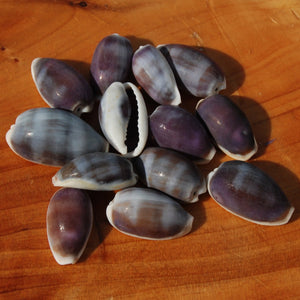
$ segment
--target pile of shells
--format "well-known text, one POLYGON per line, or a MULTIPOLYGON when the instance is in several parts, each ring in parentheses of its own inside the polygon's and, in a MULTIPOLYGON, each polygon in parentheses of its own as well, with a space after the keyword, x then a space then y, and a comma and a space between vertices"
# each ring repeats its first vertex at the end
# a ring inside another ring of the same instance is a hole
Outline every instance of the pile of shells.
POLYGON ((61 187, 51 198, 47 213, 47 232, 49 244, 55 260, 60 264, 76 263, 85 249, 93 224, 93 209, 87 190, 106 191, 116 191, 115 196, 107 207, 106 214, 111 225, 121 232, 138 238, 161 240, 173 239, 188 234, 191 230, 194 217, 183 208, 182 203, 192 203, 199 200, 199 195, 207 192, 222 207, 233 214, 254 223, 266 225, 280 225, 288 222, 294 210, 279 186, 264 172, 247 162, 257 151, 257 144, 250 124, 246 116, 230 98, 219 94, 226 86, 226 80, 220 68, 209 58, 196 48, 177 44, 162 45, 157 47, 150 45, 142 46, 134 52, 128 39, 115 33, 101 40, 93 55, 90 70, 93 79, 102 94, 96 98, 92 87, 82 75, 62 61, 50 58, 35 58, 31 67, 32 76, 38 92, 50 107, 30 109, 18 116, 15 123, 7 133, 6 138, 9 147, 18 155, 32 162, 62 167, 52 178, 53 185, 61 187), (209 174, 207 180, 201 173, 199 165, 210 162, 216 153, 217 148, 235 160, 223 163, 209 174), (200 99, 193 114, 180 107, 182 88, 200 99), (101 134, 80 118, 80 114, 91 111, 99 100, 98 113, 101 134), (147 94, 159 104, 149 117, 143 94, 147 94), (128 81, 130 74, 134 75, 133 83, 128 81), (155 145, 149 143, 149 135, 155 141, 155 145))

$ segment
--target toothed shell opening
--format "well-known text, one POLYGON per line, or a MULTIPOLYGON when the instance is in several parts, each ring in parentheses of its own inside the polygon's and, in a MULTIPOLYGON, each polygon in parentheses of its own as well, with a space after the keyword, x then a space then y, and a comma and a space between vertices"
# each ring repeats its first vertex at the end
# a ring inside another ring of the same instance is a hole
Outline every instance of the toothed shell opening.
POLYGON ((144 148, 148 137, 148 115, 145 103, 141 93, 136 86, 128 82, 123 84, 119 82, 115 82, 107 89, 101 100, 99 110, 99 117, 100 123, 103 133, 111 145, 121 154, 126 157, 134 157, 140 154, 144 148), (125 106, 129 110, 124 113, 125 106))

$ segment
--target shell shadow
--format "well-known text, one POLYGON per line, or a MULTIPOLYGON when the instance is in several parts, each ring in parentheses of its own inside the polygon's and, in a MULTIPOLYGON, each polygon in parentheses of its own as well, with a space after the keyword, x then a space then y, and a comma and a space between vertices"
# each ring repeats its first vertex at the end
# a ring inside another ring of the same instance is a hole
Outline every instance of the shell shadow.
POLYGON ((89 83, 90 80, 90 76, 91 78, 90 71, 90 64, 86 62, 74 60, 62 59, 63 62, 69 65, 79 72, 89 83))
POLYGON ((99 101, 96 101, 94 105, 93 109, 91 112, 82 114, 81 117, 84 121, 85 121, 99 133, 103 134, 102 133, 100 126, 98 115, 98 113, 99 101))
POLYGON ((226 83, 227 87, 222 93, 228 95, 239 89, 242 85, 245 79, 245 73, 244 69, 240 63, 236 59, 225 53, 215 49, 206 47, 194 47, 199 50, 206 55, 216 63, 220 68, 224 74, 226 79, 226 83))
POLYGON ((130 42, 132 46, 133 50, 134 51, 135 51, 141 46, 143 46, 149 44, 153 46, 155 46, 152 41, 147 39, 141 38, 140 38, 132 35, 129 35, 125 36, 130 42))
POLYGON ((88 242, 85 250, 82 256, 78 262, 82 262, 86 260, 97 248, 101 244, 112 229, 112 228, 108 221, 106 217, 106 208, 109 203, 114 197, 114 192, 107 192, 99 191, 101 192, 92 191, 88 191, 90 197, 93 205, 93 211, 94 219, 92 231, 88 242))
POLYGON ((73 67, 76 70, 86 79, 91 86, 94 93, 95 98, 97 98, 101 93, 99 88, 93 77, 90 72, 90 63, 85 62, 81 61, 71 60, 65 60, 63 59, 62 61, 73 67))
POLYGON ((254 135, 256 139, 258 146, 258 150, 254 157, 256 158, 262 155, 266 150, 267 146, 271 144, 274 141, 270 141, 271 131, 271 123, 270 118, 267 112, 259 103, 252 99, 247 97, 241 96, 236 96, 234 95, 229 97, 246 115, 252 127, 254 135))
POLYGON ((208 192, 204 194, 199 196, 199 201, 198 201, 195 203, 191 203, 189 204, 185 203, 181 203, 184 209, 194 217, 193 225, 192 228, 191 233, 192 233, 199 229, 206 221, 206 215, 203 203, 204 199, 209 198, 208 192))
POLYGON ((262 170, 270 176, 280 187, 285 194, 287 198, 290 202, 295 208, 295 210, 291 218, 290 222, 297 220, 300 216, 300 202, 298 198, 300 193, 300 182, 298 177, 290 170, 284 166, 280 164, 268 161, 262 161, 251 161, 251 163, 262 170))

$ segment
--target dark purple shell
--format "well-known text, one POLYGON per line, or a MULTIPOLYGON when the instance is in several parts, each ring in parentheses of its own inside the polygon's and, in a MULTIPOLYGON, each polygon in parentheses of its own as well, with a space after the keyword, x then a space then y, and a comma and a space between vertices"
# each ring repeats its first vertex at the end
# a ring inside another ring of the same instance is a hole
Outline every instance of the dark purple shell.
POLYGON ((217 203, 230 212, 242 218, 252 222, 264 225, 280 225, 288 222, 294 210, 288 201, 285 195, 276 182, 260 169, 255 166, 243 161, 229 161, 223 163, 216 169, 208 175, 208 190, 210 195, 217 203))
POLYGON ((206 125, 211 134, 222 151, 233 158, 241 160, 247 160, 257 152, 257 144, 255 140, 251 126, 246 116, 228 97, 220 95, 214 95, 199 101, 196 110, 206 125))
POLYGON ((226 80, 220 68, 209 58, 197 49, 189 46, 178 44, 166 44, 158 47, 168 61, 173 70, 174 74, 178 77, 188 91, 195 96, 200 97, 205 97, 209 95, 215 94, 226 88, 226 80))
POLYGON ((114 81, 123 82, 127 81, 130 73, 131 67, 131 62, 133 54, 133 50, 130 42, 128 39, 117 34, 112 34, 102 39, 97 46, 92 59, 90 71, 95 81, 103 94, 114 81))
POLYGON ((84 77, 78 72, 70 66, 62 61, 51 58, 37 58, 32 61, 31 68, 32 77, 39 92, 44 101, 51 107, 64 109, 72 111, 79 115, 83 112, 89 112, 92 110, 94 103, 94 95, 91 87, 84 77))
POLYGON ((93 220, 93 214, 91 201, 87 193, 79 189, 68 188, 64 188, 57 191, 53 196, 50 201, 47 212, 47 232, 49 244, 53 255, 58 264, 75 264, 82 254, 85 248, 92 228, 93 220))
POLYGON ((211 142, 205 129, 197 118, 189 112, 177 106, 162 105, 157 107, 150 117, 150 128, 155 139, 159 146, 171 149, 185 153, 208 162, 212 159, 215 153, 215 149, 211 142))

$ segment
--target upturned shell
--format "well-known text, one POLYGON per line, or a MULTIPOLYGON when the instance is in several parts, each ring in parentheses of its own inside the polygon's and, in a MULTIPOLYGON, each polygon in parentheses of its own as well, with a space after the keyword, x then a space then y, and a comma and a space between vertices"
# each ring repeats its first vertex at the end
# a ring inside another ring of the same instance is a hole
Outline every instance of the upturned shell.
POLYGON ((98 115, 101 128, 104 135, 108 141, 118 152, 127 157, 133 157, 139 155, 142 151, 146 143, 148 136, 148 118, 147 111, 143 97, 141 93, 137 87, 131 83, 126 83, 114 82, 106 91, 100 101, 98 115))
POLYGON ((226 80, 222 72, 215 62, 214 62, 200 51, 195 48, 189 46, 178 44, 166 44, 166 45, 157 46, 166 58, 172 68, 174 73, 179 79, 190 93, 198 97, 205 97, 216 93, 226 88, 226 80))
POLYGON ((92 110, 94 103, 94 95, 91 87, 84 77, 78 72, 70 66, 62 61, 51 58, 37 58, 32 61, 31 68, 32 76, 37 89, 43 99, 50 107, 66 109, 72 111, 78 115, 79 115, 83 112, 89 112, 92 110))
POLYGON ((188 213, 175 201, 159 191, 143 188, 128 188, 118 192, 108 206, 106 211, 107 217, 111 225, 121 232, 128 235, 145 239, 156 240, 166 240, 180 237, 189 233, 192 227, 193 217, 188 213))
POLYGON ((134 53, 132 63, 132 69, 135 77, 137 81, 152 99, 161 104, 176 105, 181 104, 181 98, 176 82, 174 75, 167 61, 160 51, 154 47, 150 45, 142 46, 134 53))
POLYGON ((184 156, 174 151, 166 149, 153 147, 145 149, 141 155, 134 160, 135 169, 138 174, 140 179, 149 187, 157 189, 173 197, 186 202, 194 202, 198 201, 198 196, 206 192, 206 183, 204 178, 194 163, 184 156))
POLYGON ((53 108, 36 108, 25 111, 18 116, 15 123, 6 134, 6 140, 9 146, 15 153, 23 158, 36 163, 58 166, 62 166, 76 157, 86 153, 97 152, 97 151, 104 152, 108 150, 108 145, 107 141, 85 122, 72 113, 67 111, 53 108))
POLYGON ((92 227, 93 221, 93 212, 91 200, 88 195, 84 191, 77 189, 64 188, 57 191, 53 196, 50 201, 47 212, 47 233, 49 245, 53 255, 58 264, 62 265, 71 264, 75 264, 81 256, 86 247, 92 227))
POLYGON ((157 107, 150 117, 150 128, 155 139, 159 146, 172 149, 202 159, 203 164, 209 162, 214 156, 216 151, 210 140, 208 134, 205 129, 197 118, 189 112, 177 106, 162 105, 157 107))
POLYGON ((91 66, 90 70, 93 77, 100 89, 103 94, 106 90, 114 81, 123 82, 127 81, 131 68, 131 63, 133 54, 133 50, 129 40, 128 39, 117 34, 112 34, 102 39, 96 48, 92 59, 91 66))
POLYGON ((133 171, 133 166, 129 160, 117 154, 104 152, 96 152, 94 153, 89 153, 78 157, 63 166, 55 175, 52 180, 54 186, 59 186, 77 188, 89 190, 118 190, 136 184, 137 180, 137 176, 133 171))
POLYGON ((223 163, 208 175, 208 190, 210 195, 218 204, 231 213, 251 222, 263 225, 281 225, 288 222, 293 213, 294 209, 288 201, 285 195, 276 182, 260 169, 248 163, 241 161, 229 161, 223 163))
POLYGON ((215 140, 219 148, 226 154, 234 159, 243 160, 249 160, 257 151, 257 144, 250 124, 246 116, 228 97, 220 95, 214 95, 199 101, 196 108, 197 112, 206 125, 211 134, 215 140))

